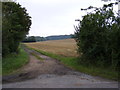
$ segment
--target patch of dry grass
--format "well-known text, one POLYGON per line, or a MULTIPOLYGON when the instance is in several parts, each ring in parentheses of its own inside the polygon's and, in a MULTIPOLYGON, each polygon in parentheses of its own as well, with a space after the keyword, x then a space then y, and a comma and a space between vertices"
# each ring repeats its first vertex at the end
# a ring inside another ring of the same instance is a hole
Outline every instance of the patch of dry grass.
POLYGON ((41 42, 31 43, 25 43, 25 45, 27 45, 29 47, 33 48, 47 52, 49 52, 55 54, 62 55, 62 56, 77 57, 78 56, 77 52, 77 48, 76 43, 74 39, 66 39, 62 40, 54 40, 41 42))

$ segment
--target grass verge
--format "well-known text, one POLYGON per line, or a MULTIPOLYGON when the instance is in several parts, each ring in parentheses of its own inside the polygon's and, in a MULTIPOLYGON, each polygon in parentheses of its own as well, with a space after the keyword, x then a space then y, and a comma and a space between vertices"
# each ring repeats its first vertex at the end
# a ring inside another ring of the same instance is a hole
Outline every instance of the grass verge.
POLYGON ((29 61, 29 57, 27 53, 26 53, 21 47, 20 50, 19 54, 9 54, 9 55, 2 59, 2 75, 6 75, 10 74, 14 72, 25 64, 29 61))
POLYGON ((36 54, 34 53, 30 53, 38 59, 42 61, 44 59, 42 58, 36 54))
POLYGON ((32 48, 31 48, 27 46, 27 47, 36 51, 42 54, 53 58, 59 60, 62 64, 66 65, 66 66, 78 71, 88 74, 95 76, 99 76, 105 78, 115 80, 117 81, 118 79, 118 72, 117 71, 113 71, 110 69, 103 68, 92 66, 86 66, 79 63, 78 62, 79 59, 75 57, 66 57, 51 53, 46 52, 32 48))

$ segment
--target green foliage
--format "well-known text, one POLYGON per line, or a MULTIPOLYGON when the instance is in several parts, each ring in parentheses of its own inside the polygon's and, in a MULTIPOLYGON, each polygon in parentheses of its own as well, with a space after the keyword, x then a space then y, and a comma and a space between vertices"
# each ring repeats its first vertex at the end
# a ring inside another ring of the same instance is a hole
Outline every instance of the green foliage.
POLYGON ((78 47, 78 52, 79 52, 81 56, 81 61, 79 62, 85 64, 90 65, 95 65, 101 67, 112 67, 112 69, 117 70, 119 69, 118 64, 120 61, 120 46, 119 48, 120 42, 119 44, 120 36, 120 17, 118 15, 116 16, 113 11, 113 4, 115 3, 110 3, 112 4, 105 5, 101 8, 92 7, 85 9, 81 9, 84 10, 91 9, 95 8, 94 12, 90 13, 86 14, 88 15, 83 16, 83 19, 78 26, 75 26, 75 37, 78 47))
POLYGON ((20 41, 24 39, 26 35, 27 34, 28 34, 29 29, 31 25, 31 21, 30 18, 31 18, 26 11, 26 9, 21 7, 21 5, 14 2, 3 2, 2 5, 2 28, 3 26, 2 31, 2 45, 3 43, 2 51, 2 55, 5 56, 10 53, 14 52, 18 52, 18 48, 20 41))
POLYGON ((29 58, 28 54, 22 49, 20 48, 19 54, 14 54, 16 53, 12 54, 14 53, 7 55, 7 57, 4 57, 2 63, 2 74, 5 75, 13 73, 13 72, 21 67, 28 62, 29 58))

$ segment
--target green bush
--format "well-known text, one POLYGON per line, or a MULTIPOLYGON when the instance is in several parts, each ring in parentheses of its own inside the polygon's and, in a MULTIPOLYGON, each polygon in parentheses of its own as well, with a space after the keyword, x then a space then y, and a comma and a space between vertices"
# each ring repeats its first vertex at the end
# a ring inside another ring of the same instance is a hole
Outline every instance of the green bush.
POLYGON ((3 26, 2 31, 2 45, 3 43, 2 50, 2 55, 5 56, 10 53, 14 52, 18 52, 18 48, 20 41, 22 41, 25 37, 28 32, 31 25, 31 21, 30 18, 31 18, 28 14, 26 9, 21 7, 21 5, 14 2, 3 2, 2 5, 2 28, 3 26))
MULTIPOLYGON (((96 8, 95 6, 95 12, 91 13, 86 14, 88 15, 83 16, 83 18, 79 25, 77 26, 75 26, 75 37, 78 47, 78 52, 80 53, 81 57, 80 63, 82 63, 88 65, 93 65, 101 67, 108 67, 108 68, 112 67, 112 69, 117 70, 118 68, 118 63, 120 60, 120 46, 119 48, 120 42, 119 43, 120 37, 120 18, 117 14, 117 17, 113 11, 113 5, 118 3, 110 3, 112 4, 105 5, 101 8, 96 8)), ((93 9, 94 7, 90 6, 92 7, 87 8, 89 9, 93 9)), ((82 10, 86 10, 87 9, 82 9, 82 10)))

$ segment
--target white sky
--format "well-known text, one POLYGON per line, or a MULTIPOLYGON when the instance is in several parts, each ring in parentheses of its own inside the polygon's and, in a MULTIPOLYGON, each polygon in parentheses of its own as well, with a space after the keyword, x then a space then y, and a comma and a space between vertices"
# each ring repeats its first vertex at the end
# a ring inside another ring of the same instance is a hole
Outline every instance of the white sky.
POLYGON ((21 5, 27 9, 27 11, 32 18, 32 23, 31 28, 29 32, 29 36, 42 36, 59 35, 72 34, 74 33, 74 29, 73 25, 77 25, 79 23, 74 21, 76 20, 74 19, 81 19, 81 15, 82 16, 86 14, 85 12, 80 10, 82 8, 86 8, 90 6, 102 7, 101 6, 106 3, 100 0, 17 0, 21 5))

